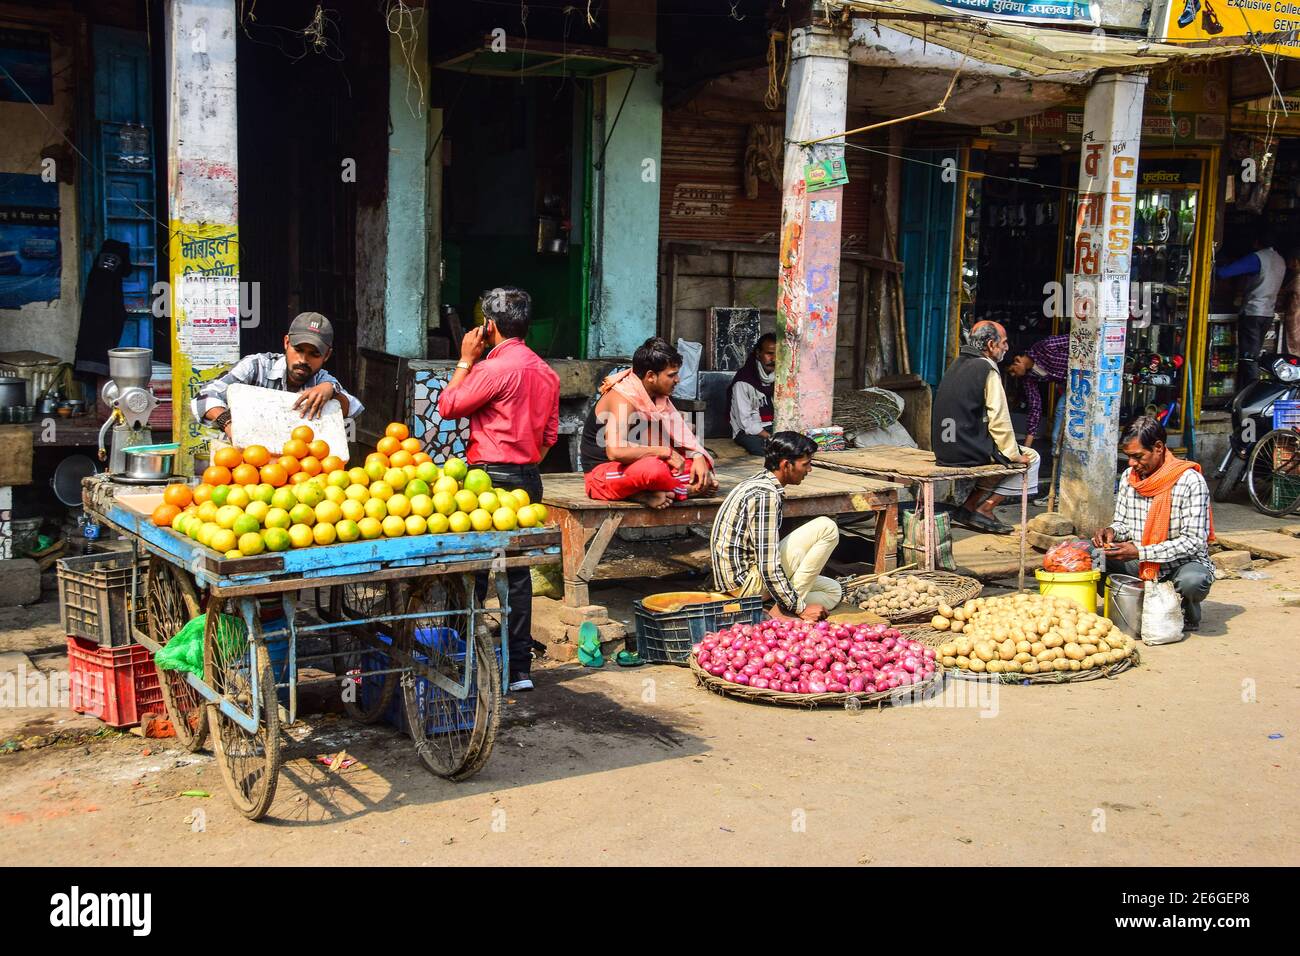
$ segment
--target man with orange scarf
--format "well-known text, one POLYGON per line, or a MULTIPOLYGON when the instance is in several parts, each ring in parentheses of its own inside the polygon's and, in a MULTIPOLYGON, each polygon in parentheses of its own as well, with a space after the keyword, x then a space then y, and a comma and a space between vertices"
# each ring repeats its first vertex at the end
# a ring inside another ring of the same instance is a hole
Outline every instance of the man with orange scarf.
POLYGON ((1093 543, 1104 550, 1108 572, 1134 575, 1146 580, 1171 580, 1182 598, 1186 631, 1197 631, 1201 621, 1201 606, 1216 576, 1208 546, 1214 535, 1209 490, 1197 463, 1174 457, 1166 445, 1166 429, 1152 417, 1140 417, 1127 426, 1120 446, 1130 465, 1121 478, 1113 522, 1094 536, 1093 543))

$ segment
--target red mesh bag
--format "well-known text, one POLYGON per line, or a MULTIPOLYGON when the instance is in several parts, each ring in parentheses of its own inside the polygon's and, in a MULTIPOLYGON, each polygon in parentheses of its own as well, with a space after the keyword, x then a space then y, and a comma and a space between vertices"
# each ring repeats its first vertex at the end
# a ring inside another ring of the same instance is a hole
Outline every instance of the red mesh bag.
POLYGON ((1072 573, 1092 570, 1093 566, 1090 545, 1081 538, 1057 544, 1048 550, 1044 559, 1044 570, 1055 573, 1072 573))

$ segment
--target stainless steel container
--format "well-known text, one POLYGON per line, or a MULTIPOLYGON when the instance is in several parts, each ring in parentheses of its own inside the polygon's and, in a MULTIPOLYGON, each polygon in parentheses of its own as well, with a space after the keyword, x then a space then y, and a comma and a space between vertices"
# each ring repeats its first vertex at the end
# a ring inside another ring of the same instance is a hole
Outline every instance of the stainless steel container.
POLYGON ((152 378, 153 359, 153 350, 145 348, 130 347, 112 349, 108 351, 109 376, 117 385, 120 391, 124 391, 130 386, 145 388, 152 378))
POLYGON ((154 479, 165 480, 172 475, 174 461, 180 447, 175 444, 127 447, 124 451, 126 464, 125 469, 126 477, 136 479, 154 479))
POLYGON ((28 404, 27 395, 27 380, 17 377, 1 377, 0 382, 0 407, 7 407, 24 406, 28 404))
POLYGON ((1140 639, 1144 585, 1141 579, 1129 575, 1112 574, 1108 577, 1105 595, 1105 614, 1120 631, 1135 639, 1140 639))

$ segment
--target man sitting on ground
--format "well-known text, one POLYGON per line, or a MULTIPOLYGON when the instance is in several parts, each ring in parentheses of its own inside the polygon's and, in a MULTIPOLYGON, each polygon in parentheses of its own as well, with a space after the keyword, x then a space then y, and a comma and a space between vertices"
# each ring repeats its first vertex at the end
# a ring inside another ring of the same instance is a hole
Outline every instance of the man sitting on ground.
POLYGON ((738 484, 723 501, 711 530, 711 546, 715 589, 737 597, 770 596, 775 602, 770 614, 775 617, 799 617, 806 621, 822 620, 843 598, 842 588, 835 580, 820 575, 840 538, 837 524, 825 515, 809 521, 779 541, 785 485, 799 485, 811 470, 817 446, 810 438, 792 431, 775 433, 766 445, 765 470, 738 484))
POLYGON ((1107 573, 1122 573, 1153 581, 1172 580, 1183 601, 1185 630, 1196 631, 1201 623, 1202 604, 1216 575, 1207 545, 1214 535, 1209 490, 1197 463, 1175 457, 1166 446, 1166 430, 1153 417, 1140 417, 1131 423, 1121 439, 1121 449, 1130 466, 1122 475, 1112 524, 1094 534, 1093 543, 1105 550, 1107 573))
MULTIPOLYGON (((972 328, 969 344, 961 346, 957 359, 946 371, 938 387, 933 404, 931 441, 937 463, 944 466, 967 467, 995 464, 1027 464, 1029 497, 1036 496, 1040 457, 1032 450, 1017 443, 998 366, 1009 348, 1004 327, 993 321, 980 321, 972 328)), ((977 531, 1008 535, 1014 530, 997 519, 993 509, 1009 495, 1019 495, 1023 478, 1018 474, 996 475, 978 481, 962 506, 952 516, 953 521, 977 531)))
POLYGON ((610 375, 601 386, 601 397, 589 414, 582 433, 580 451, 588 496, 601 501, 635 500, 651 508, 665 508, 674 500, 711 494, 718 488, 711 458, 669 398, 677 383, 683 357, 663 338, 652 337, 634 352, 632 368, 610 375))

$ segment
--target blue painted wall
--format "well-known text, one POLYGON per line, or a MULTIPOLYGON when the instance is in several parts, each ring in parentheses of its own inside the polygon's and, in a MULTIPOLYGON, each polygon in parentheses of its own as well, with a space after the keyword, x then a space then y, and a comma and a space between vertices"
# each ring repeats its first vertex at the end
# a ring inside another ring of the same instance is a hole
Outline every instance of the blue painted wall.
POLYGON ((427 272, 426 230, 427 194, 425 157, 428 147, 428 72, 423 33, 413 60, 421 69, 424 85, 423 102, 415 84, 408 79, 408 63, 395 36, 390 43, 389 113, 391 126, 387 176, 387 282, 385 296, 385 351, 408 358, 423 358, 426 346, 427 272))

